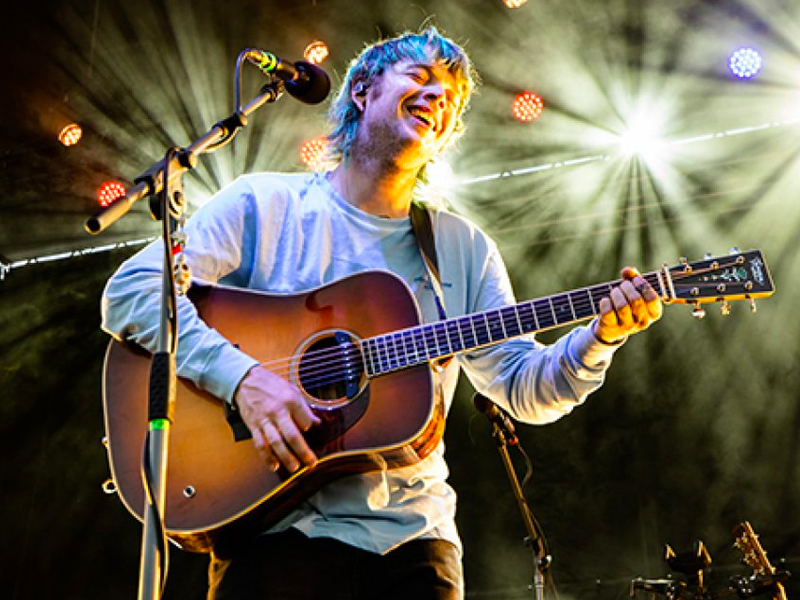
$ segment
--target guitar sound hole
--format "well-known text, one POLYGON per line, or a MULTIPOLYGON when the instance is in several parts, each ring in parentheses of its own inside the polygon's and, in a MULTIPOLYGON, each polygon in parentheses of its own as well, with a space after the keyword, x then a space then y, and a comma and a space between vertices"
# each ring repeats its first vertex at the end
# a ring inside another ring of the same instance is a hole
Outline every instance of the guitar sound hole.
POLYGON ((344 332, 338 331, 323 335, 305 349, 299 364, 299 382, 304 391, 317 400, 326 401, 355 398, 358 394, 363 373, 363 363, 359 349, 351 336, 344 332))

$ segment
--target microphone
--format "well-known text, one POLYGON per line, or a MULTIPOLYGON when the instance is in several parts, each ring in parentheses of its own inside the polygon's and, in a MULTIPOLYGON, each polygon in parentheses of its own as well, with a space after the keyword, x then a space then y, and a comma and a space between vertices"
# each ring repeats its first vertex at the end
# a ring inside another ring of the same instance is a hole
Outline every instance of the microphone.
POLYGON ((515 446, 518 442, 513 423, 509 416, 493 402, 483 395, 479 393, 475 393, 473 397, 473 403, 476 409, 487 417, 492 424, 499 428, 508 443, 515 446))
POLYGON ((288 62, 268 52, 257 49, 247 49, 245 55, 246 59, 257 67, 265 74, 276 77, 284 82, 287 92, 298 100, 308 104, 318 104, 326 98, 330 90, 330 80, 326 72, 316 65, 305 61, 288 62))

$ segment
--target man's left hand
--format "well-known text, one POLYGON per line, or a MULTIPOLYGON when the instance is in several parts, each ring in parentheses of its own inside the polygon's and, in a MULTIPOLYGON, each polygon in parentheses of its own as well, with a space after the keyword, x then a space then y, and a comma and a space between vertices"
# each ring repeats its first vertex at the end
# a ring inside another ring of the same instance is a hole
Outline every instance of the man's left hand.
POLYGON ((594 323, 593 330, 596 337, 601 341, 608 344, 618 343, 623 340, 629 335, 646 329, 650 324, 661 317, 663 309, 661 301, 657 293, 635 268, 627 267, 622 270, 622 283, 611 290, 610 297, 600 300, 600 316, 594 323))

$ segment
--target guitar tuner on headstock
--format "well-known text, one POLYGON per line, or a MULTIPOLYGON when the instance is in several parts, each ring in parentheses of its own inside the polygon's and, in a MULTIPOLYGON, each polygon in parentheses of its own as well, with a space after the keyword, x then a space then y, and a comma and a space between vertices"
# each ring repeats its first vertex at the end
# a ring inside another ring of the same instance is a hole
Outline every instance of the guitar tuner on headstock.
POLYGON ((720 312, 724 315, 730 314, 730 301, 746 300, 750 303, 751 311, 755 312, 755 298, 772 296, 774 288, 766 263, 761 252, 757 250, 742 252, 732 247, 730 255, 714 257, 707 255, 703 260, 691 262, 685 258, 681 258, 678 265, 671 267, 664 265, 661 270, 655 273, 656 285, 660 286, 662 299, 666 303, 681 303, 693 305, 692 315, 700 320, 706 315, 701 304, 713 302, 721 302, 720 312))

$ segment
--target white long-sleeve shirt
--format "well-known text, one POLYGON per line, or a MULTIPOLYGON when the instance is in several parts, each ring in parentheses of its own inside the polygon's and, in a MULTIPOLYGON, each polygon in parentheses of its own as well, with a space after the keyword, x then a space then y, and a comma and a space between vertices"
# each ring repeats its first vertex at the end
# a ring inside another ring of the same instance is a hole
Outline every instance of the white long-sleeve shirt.
MULTIPOLYGON (((363 270, 382 269, 396 273, 409 285, 427 323, 439 319, 435 299, 409 218, 389 219, 368 214, 349 204, 334 191, 324 174, 261 174, 242 176, 195 213, 185 227, 188 237, 184 252, 195 279, 277 293, 295 292, 314 288, 363 270)), ((311 537, 330 537, 381 554, 413 538, 441 538, 461 547, 455 524, 455 493, 446 481, 448 473, 441 445, 419 464, 404 468, 345 477, 324 487, 273 528, 278 531, 293 525, 311 537)), ((440 377, 449 410, 461 365, 476 388, 520 420, 531 423, 548 423, 570 412, 601 384, 615 347, 600 343, 588 327, 577 327, 548 347, 526 336, 466 354, 451 362, 440 377)), ((446 212, 434 212, 432 218, 447 317, 455 317, 515 303, 504 264, 493 241, 468 220, 446 212)), ((161 242, 154 243, 124 263, 108 283, 102 303, 103 329, 154 351, 157 345, 162 261, 161 242)), ((199 318, 193 305, 184 297, 179 298, 178 374, 226 401, 231 401, 240 380, 258 361, 239 350, 199 318)))

